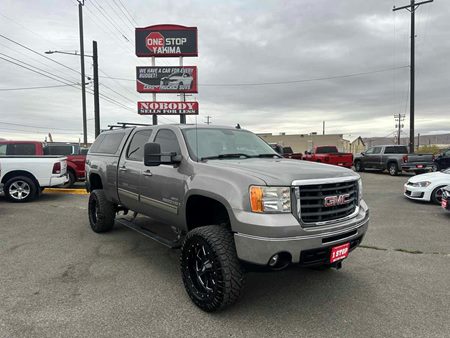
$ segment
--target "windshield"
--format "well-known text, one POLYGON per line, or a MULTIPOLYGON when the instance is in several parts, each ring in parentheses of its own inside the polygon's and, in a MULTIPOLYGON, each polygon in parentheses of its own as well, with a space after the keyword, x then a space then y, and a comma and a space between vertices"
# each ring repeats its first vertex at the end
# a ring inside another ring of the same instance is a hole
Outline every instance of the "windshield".
POLYGON ((182 129, 187 144, 190 156, 195 160, 200 160, 208 158, 228 158, 245 157, 243 158, 265 156, 272 157, 280 157, 267 143, 253 133, 247 131, 235 129, 203 128, 182 129))

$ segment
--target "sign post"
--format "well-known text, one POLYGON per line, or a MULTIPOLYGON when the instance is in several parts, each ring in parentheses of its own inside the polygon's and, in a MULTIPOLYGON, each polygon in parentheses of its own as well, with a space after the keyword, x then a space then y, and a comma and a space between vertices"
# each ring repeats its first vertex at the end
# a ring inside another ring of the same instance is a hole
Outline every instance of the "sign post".
POLYGON ((152 57, 152 67, 136 67, 137 91, 141 93, 152 93, 154 103, 150 105, 151 102, 138 102, 138 113, 141 115, 153 115, 153 122, 154 126, 158 123, 157 114, 172 115, 180 115, 180 124, 186 124, 186 115, 198 114, 198 102, 186 102, 186 93, 197 93, 197 68, 191 66, 183 67, 183 57, 194 57, 198 56, 198 44, 197 27, 189 27, 178 25, 166 25, 157 25, 140 28, 135 28, 135 52, 138 57, 152 57), (179 67, 156 67, 156 57, 179 57, 179 67), (178 106, 171 102, 157 102, 156 97, 156 93, 178 93, 180 96, 180 102, 178 106))

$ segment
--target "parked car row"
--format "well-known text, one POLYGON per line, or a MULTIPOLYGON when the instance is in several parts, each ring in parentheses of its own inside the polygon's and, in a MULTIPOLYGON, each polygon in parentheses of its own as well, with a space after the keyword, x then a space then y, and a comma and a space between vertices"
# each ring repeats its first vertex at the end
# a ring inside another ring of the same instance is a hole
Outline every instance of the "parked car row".
POLYGON ((5 141, 0 141, 0 156, 35 156, 54 155, 65 156, 67 159, 67 172, 68 180, 62 187, 67 188, 72 187, 75 182, 80 181, 84 181, 85 177, 85 165, 87 150, 86 148, 82 148, 79 144, 70 143, 54 142, 48 143, 36 141, 20 141, 9 140, 5 141))

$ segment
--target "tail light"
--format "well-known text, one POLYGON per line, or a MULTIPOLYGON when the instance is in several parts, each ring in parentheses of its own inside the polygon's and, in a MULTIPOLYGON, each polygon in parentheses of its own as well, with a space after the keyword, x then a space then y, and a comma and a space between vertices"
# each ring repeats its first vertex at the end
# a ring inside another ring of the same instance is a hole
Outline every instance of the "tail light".
POLYGON ((54 162, 52 173, 55 174, 60 174, 61 172, 61 164, 60 162, 56 162, 55 164, 54 162))
POLYGON ((404 155, 403 158, 403 162, 406 163, 408 162, 408 155, 404 155))

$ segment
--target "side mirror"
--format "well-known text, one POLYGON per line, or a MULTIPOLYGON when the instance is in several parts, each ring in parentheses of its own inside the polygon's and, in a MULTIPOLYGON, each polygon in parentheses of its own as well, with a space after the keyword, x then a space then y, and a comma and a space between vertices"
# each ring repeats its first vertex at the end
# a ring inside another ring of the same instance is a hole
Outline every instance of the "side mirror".
POLYGON ((144 166, 158 166, 162 164, 173 164, 180 163, 182 159, 181 155, 179 155, 175 152, 169 153, 161 153, 161 148, 159 143, 150 143, 145 143, 144 150, 144 166))
POLYGON ((159 166, 161 163, 161 148, 159 143, 146 143, 144 147, 144 165, 147 166, 159 166))
POLYGON ((365 152, 361 152, 361 155, 364 156, 365 156, 365 152))

